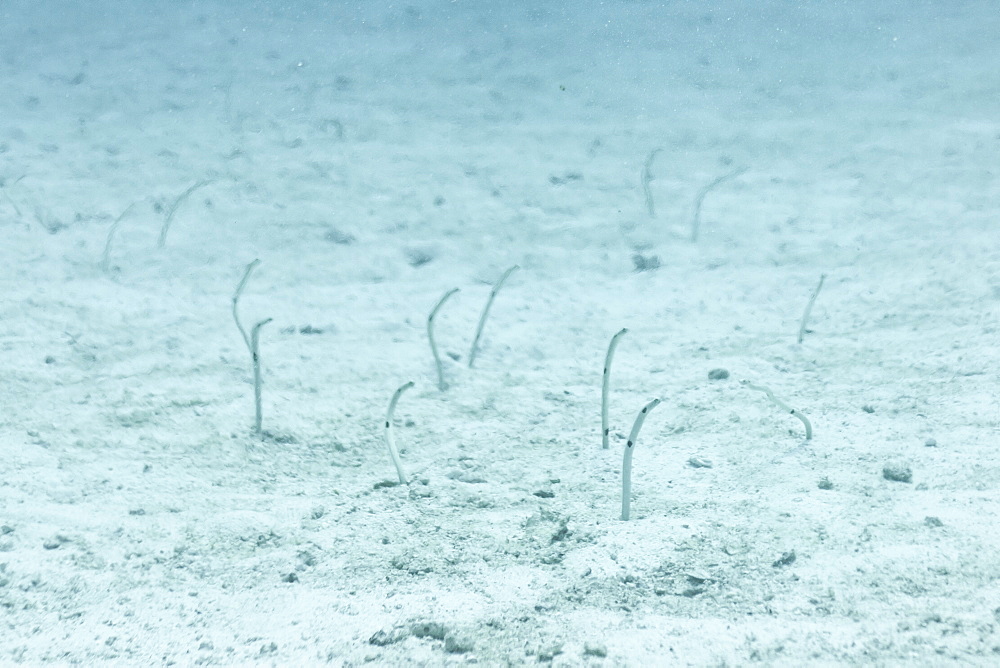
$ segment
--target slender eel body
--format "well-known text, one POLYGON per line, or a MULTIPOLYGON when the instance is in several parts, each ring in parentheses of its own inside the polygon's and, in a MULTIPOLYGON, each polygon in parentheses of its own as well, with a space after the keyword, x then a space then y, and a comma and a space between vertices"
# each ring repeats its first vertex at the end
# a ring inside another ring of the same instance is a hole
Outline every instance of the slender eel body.
POLYGON ((805 428, 805 436, 806 440, 812 439, 812 426, 807 417, 774 396, 773 392, 767 387, 753 384, 745 380, 740 383, 751 389, 765 393, 769 400, 783 410, 799 419, 803 424, 805 428))
POLYGON ((608 402, 610 386, 610 369, 612 360, 619 341, 622 336, 628 332, 628 328, 623 328, 613 336, 609 345, 607 352, 603 370, 602 391, 601 416, 602 420, 602 449, 609 449, 609 431, 608 402))
POLYGON ((432 310, 427 321, 427 332, 437 372, 439 390, 444 391, 448 386, 445 380, 441 360, 434 337, 433 328, 434 320, 438 312, 447 300, 453 295, 459 291, 457 287, 450 290, 443 295, 432 310))
POLYGON ((821 274, 819 282, 811 296, 804 311, 800 324, 797 342, 802 345, 807 329, 807 325, 812 309, 823 286, 827 274, 821 274))
POLYGON ((254 386, 255 410, 255 433, 261 434, 262 430, 262 408, 261 393, 262 379, 260 362, 259 343, 260 329, 273 320, 269 318, 255 324, 252 329, 251 333, 250 342, 253 368, 254 386))
POLYGON ((626 521, 630 519, 631 479, 632 457, 639 432, 648 413, 660 403, 661 399, 653 399, 642 408, 634 423, 627 443, 624 450, 622 477, 622 507, 621 520, 626 521))
POLYGON ((414 382, 410 381, 399 387, 394 393, 389 404, 385 425, 386 443, 398 475, 400 484, 408 484, 407 478, 404 472, 395 442, 393 430, 393 417, 396 406, 402 394, 407 390, 414 386, 414 382))
POLYGON ((492 289, 480 318, 470 351, 468 366, 472 369, 478 350, 479 342, 490 310, 493 302, 502 285, 513 272, 519 268, 516 264, 506 270, 499 280, 495 284, 492 289))

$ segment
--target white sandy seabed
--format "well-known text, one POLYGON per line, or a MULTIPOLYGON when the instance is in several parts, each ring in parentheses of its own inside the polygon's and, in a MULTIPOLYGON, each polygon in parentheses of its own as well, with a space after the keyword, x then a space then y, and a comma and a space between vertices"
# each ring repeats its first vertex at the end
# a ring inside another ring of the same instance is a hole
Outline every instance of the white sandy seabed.
POLYGON ((996 67, 1000 18, 992 2, 836 3, 641 2, 307 5, 221 4, 33 6, 24 0, 0 5, 0 403, 0 664, 113 665, 705 665, 994 665, 1000 658, 998 322, 1000 318, 1000 76, 996 67), (254 436, 251 358, 231 316, 231 298, 247 263, 261 259, 239 302, 244 323, 273 318, 261 331, 264 436, 254 436), (620 521, 622 450, 636 412, 654 396, 664 402, 649 414, 635 449, 630 521, 620 521), (383 440, 384 411, 395 388, 412 379, 393 424, 410 484, 399 486, 383 440), (612 334, 625 326, 610 382, 611 449, 600 448, 601 365, 612 334), (425 329, 430 308, 455 286, 435 325, 449 388, 439 391, 425 329), (474 369, 467 367, 471 339, 492 284, 515 263, 491 310, 474 369), (811 419, 815 437, 805 441, 802 425, 739 380, 763 385, 811 419), (799 345, 800 316, 821 275, 827 276, 799 345))

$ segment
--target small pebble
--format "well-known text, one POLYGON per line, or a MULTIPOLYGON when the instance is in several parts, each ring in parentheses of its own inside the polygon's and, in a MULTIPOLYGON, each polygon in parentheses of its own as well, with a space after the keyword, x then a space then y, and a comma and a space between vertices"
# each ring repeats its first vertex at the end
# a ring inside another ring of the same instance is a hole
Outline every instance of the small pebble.
POLYGON ((450 634, 445 637, 445 651, 454 654, 462 654, 474 651, 474 641, 469 637, 462 635, 456 635, 450 634))
POLYGON ((833 489, 834 485, 827 477, 822 477, 818 483, 819 489, 825 490, 829 490, 833 489))
POLYGON ((645 256, 636 252, 632 258, 635 269, 638 272, 652 271, 658 269, 661 265, 659 257, 654 255, 650 256, 645 256))
POLYGON ((714 581, 714 578, 706 572, 702 571, 690 571, 684 574, 690 583, 695 584, 701 584, 714 581))
POLYGON ((886 464, 883 468, 883 478, 890 481, 909 483, 912 481, 912 470, 907 466, 899 464, 886 464))
POLYGON ((780 558, 773 562, 772 567, 777 568, 789 565, 795 562, 797 557, 795 551, 795 550, 783 553, 780 558))
POLYGON ((925 446, 928 447, 935 447, 938 445, 936 439, 932 438, 928 438, 925 442, 925 446))
POLYGON ((369 644, 376 646, 387 646, 405 640, 409 635, 405 629, 397 628, 389 631, 379 630, 369 638, 369 644))
POLYGON ((536 653, 537 659, 541 662, 550 662, 557 656, 563 652, 563 647, 562 643, 558 643, 541 649, 536 653))
POLYGON ((943 523, 938 517, 932 516, 927 516, 924 520, 925 525, 929 527, 935 528, 942 527, 943 523))
POLYGON ((721 368, 716 368, 709 371, 708 376, 709 380, 721 380, 729 378, 730 375, 727 369, 721 368))
POLYGON ((418 638, 424 638, 428 637, 437 640, 444 640, 447 634, 447 630, 442 624, 434 622, 413 624, 410 629, 411 634, 418 638))
POLYGON ((698 457, 691 457, 688 461, 689 465, 694 468, 712 468, 712 462, 706 458, 698 457))

